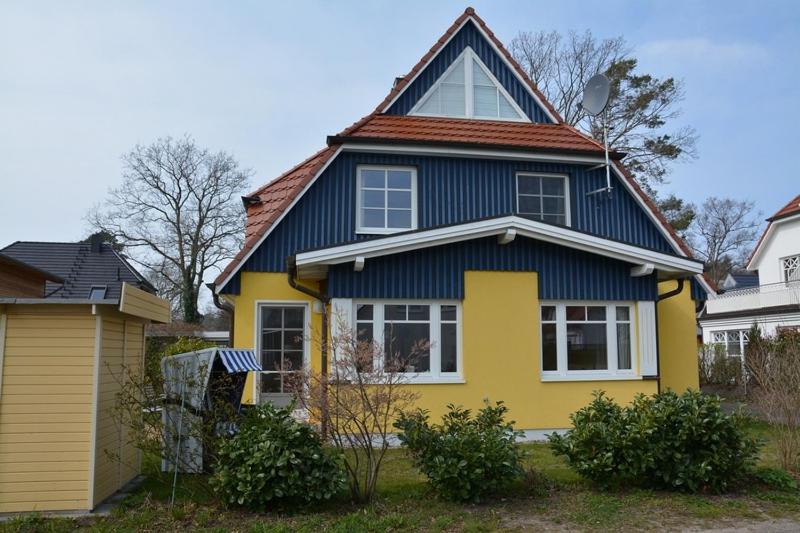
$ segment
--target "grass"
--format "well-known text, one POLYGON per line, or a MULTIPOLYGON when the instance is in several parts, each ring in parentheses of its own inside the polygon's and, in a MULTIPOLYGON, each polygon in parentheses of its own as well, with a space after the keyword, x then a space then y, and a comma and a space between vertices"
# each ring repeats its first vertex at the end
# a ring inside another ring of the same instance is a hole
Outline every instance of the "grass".
MULTIPOLYGON (((596 490, 574 474, 561 459, 553 456, 545 443, 524 444, 527 465, 535 467, 537 474, 490 502, 479 505, 460 504, 439 500, 430 491, 423 477, 415 470, 402 450, 390 450, 379 481, 378 498, 368 506, 351 504, 344 495, 335 501, 293 510, 275 510, 260 514, 238 509, 227 509, 218 504, 204 476, 183 475, 179 477, 176 504, 170 508, 171 477, 159 474, 156 462, 147 462, 145 466, 150 475, 141 487, 107 517, 49 518, 33 515, 19 518, 0 525, 2 532, 131 531, 173 531, 310 532, 454 531, 477 532, 502 529, 640 530, 728 527, 743 523, 758 523, 770 519, 788 519, 800 521, 800 491, 780 491, 754 485, 737 493, 723 496, 677 494, 635 489, 610 491, 596 490)), ((776 459, 768 425, 753 421, 748 429, 765 440, 760 466, 776 467, 776 459)))

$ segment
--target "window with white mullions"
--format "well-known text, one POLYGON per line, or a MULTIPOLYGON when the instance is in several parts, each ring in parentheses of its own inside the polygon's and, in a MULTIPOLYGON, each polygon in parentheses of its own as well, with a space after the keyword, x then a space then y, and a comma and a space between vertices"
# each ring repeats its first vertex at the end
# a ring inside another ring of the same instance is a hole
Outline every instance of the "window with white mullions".
POLYGON ((711 333, 711 340, 713 344, 721 347, 724 351, 725 355, 732 357, 742 357, 746 347, 749 342, 749 330, 727 330, 725 331, 716 331, 711 333))
POLYGON ((357 341, 367 343, 375 343, 383 349, 374 355, 373 368, 380 369, 392 368, 409 374, 410 381, 444 381, 458 379, 460 370, 459 337, 460 309, 456 303, 401 302, 394 301, 390 303, 376 302, 353 302, 357 341))
POLYGON ((800 254, 795 256, 787 257, 781 260, 782 264, 783 276, 785 282, 800 281, 800 254))
POLYGON ((621 303, 566 303, 545 303, 541 305, 541 365, 543 378, 558 379, 567 379, 571 377, 634 376, 634 366, 632 305, 621 303))
POLYGON ((357 222, 357 231, 361 233, 392 233, 416 228, 416 169, 407 167, 359 166, 357 170, 358 177, 357 222))
POLYGON ((516 202, 518 214, 537 219, 546 222, 569 226, 569 196, 568 177, 561 175, 540 174, 532 173, 518 173, 516 177, 517 185, 517 195, 516 202))
POLYGON ((283 306, 263 305, 259 307, 260 321, 260 332, 259 347, 262 367, 263 371, 260 376, 260 389, 262 398, 278 404, 287 404, 291 397, 291 381, 293 374, 303 369, 305 346, 305 321, 304 316, 305 308, 300 306, 283 306))

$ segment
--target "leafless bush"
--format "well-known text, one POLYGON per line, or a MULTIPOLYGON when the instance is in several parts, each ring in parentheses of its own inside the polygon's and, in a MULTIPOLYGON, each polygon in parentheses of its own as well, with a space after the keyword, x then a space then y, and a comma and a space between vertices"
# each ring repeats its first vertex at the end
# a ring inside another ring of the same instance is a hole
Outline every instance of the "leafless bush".
POLYGON ((699 361, 700 385, 716 385, 733 388, 741 385, 744 379, 741 358, 726 356, 723 345, 707 343, 701 346, 698 353, 699 361))
POLYGON ((800 465, 800 332, 787 332, 771 337, 762 337, 756 327, 750 331, 749 342, 746 351, 746 360, 747 370, 755 386, 751 390, 751 396, 766 418, 775 428, 779 460, 785 469, 797 472, 800 465))
POLYGON ((328 348, 330 355, 329 373, 310 371, 299 373, 294 386, 301 406, 306 409, 311 419, 321 425, 323 434, 328 434, 334 445, 343 451, 345 466, 349 476, 349 485, 352 497, 357 501, 366 502, 374 496, 377 481, 385 454, 391 443, 392 424, 398 414, 411 408, 419 396, 406 386, 407 378, 406 372, 420 356, 428 351, 429 346, 418 343, 407 354, 385 353, 383 346, 371 340, 359 340, 358 332, 352 330, 340 316, 336 316, 339 334, 332 335, 328 348))

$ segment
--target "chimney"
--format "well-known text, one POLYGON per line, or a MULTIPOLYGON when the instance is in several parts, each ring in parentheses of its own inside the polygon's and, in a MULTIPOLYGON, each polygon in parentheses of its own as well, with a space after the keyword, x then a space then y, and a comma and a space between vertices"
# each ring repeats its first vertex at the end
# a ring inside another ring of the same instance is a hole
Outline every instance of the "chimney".
POLYGON ((90 249, 92 253, 101 253, 102 249, 103 237, 101 234, 97 233, 90 236, 90 249))

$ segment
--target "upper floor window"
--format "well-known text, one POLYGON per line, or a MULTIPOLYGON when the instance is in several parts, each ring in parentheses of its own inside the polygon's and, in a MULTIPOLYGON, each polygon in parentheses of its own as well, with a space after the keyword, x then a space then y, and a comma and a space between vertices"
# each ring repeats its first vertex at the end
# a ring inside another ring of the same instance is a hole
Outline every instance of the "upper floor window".
POLYGON ((417 115, 509 120, 514 121, 528 121, 524 113, 507 92, 471 49, 467 47, 459 58, 452 64, 412 110, 410 114, 417 115))
POLYGON ((800 254, 782 259, 782 265, 783 277, 785 282, 794 281, 800 281, 800 254))
POLYGON ((569 208, 569 193, 568 180, 567 176, 529 173, 517 173, 517 213, 541 220, 546 222, 564 225, 570 225, 569 208))
POLYGON ((407 167, 367 166, 359 166, 357 170, 358 179, 357 206, 357 233, 379 233, 383 234, 415 229, 417 226, 416 169, 407 167))

